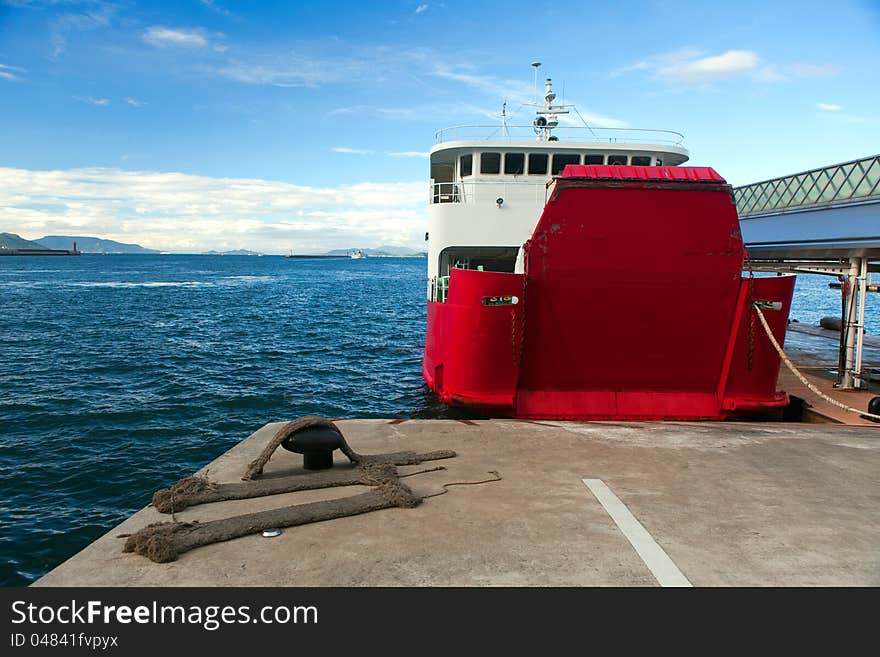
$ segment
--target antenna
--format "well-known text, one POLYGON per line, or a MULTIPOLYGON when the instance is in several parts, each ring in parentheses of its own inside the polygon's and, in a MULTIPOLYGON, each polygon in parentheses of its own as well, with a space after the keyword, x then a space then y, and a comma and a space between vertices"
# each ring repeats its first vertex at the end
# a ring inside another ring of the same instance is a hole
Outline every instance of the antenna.
POLYGON ((534 101, 537 106, 538 99, 538 88, 537 84, 538 78, 538 70, 542 62, 536 61, 531 64, 534 69, 534 101))

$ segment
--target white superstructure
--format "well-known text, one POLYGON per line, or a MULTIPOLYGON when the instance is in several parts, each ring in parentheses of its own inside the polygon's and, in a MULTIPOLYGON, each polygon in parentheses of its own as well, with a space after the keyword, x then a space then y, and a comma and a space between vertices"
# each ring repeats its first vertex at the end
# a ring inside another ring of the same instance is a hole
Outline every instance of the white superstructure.
POLYGON ((450 267, 513 272, 519 248, 530 238, 545 205, 548 183, 569 164, 648 165, 679 165, 688 160, 688 151, 683 146, 683 136, 674 132, 658 130, 617 129, 559 126, 558 115, 569 113, 568 106, 552 104, 556 97, 551 80, 546 79, 543 104, 536 104, 536 116, 531 126, 508 125, 503 112, 501 126, 458 126, 437 131, 430 155, 431 186, 428 232, 428 296, 431 301, 444 300, 450 267))

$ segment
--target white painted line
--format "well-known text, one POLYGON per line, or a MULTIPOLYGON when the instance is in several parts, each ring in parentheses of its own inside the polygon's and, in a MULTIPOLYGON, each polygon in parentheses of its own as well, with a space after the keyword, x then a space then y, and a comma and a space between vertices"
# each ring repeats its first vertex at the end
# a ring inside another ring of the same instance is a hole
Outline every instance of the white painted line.
POLYGON ((583 482, 597 499, 630 543, 661 586, 666 587, 692 587, 691 583, 662 548, 626 506, 602 480, 582 478, 583 482))

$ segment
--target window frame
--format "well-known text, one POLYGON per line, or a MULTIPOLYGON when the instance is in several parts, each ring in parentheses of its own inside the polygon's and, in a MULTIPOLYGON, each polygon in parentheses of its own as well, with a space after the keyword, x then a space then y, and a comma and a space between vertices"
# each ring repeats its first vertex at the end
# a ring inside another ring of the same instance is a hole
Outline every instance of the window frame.
POLYGON ((550 171, 552 176, 562 175, 565 166, 570 165, 577 165, 581 163, 581 155, 578 153, 553 153, 553 157, 551 159, 550 171), (565 162, 558 171, 555 170, 556 166, 556 159, 563 157, 572 157, 577 158, 572 162, 565 162))
POLYGON ((479 165, 479 173, 481 176, 485 175, 489 176, 496 175, 501 175, 502 167, 502 153, 499 151, 488 151, 484 152, 480 152, 479 165), (498 156, 497 165, 497 171, 484 171, 484 159, 486 155, 498 156))
POLYGON ((502 169, 504 175, 524 175, 526 167, 526 152, 506 152, 504 153, 502 169), (519 172, 514 172, 508 171, 508 159, 511 155, 518 156, 522 158, 519 172))
POLYGON ((462 154, 459 158, 459 178, 463 178, 467 176, 473 176, 473 152, 462 154), (462 165, 465 158, 468 158, 469 164, 469 173, 465 174, 464 170, 462 165))
POLYGON ((528 161, 526 167, 527 175, 538 175, 547 176, 547 172, 549 171, 550 160, 549 153, 543 152, 528 152, 528 161), (532 158, 536 156, 545 158, 544 163, 543 172, 539 172, 533 173, 531 169, 532 158))

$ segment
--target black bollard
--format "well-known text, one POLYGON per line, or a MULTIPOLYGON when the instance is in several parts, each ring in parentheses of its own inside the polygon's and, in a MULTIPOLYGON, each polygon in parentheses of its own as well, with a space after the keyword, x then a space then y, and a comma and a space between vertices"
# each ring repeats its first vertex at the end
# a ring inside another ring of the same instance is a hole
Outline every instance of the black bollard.
POLYGON ((308 427, 296 432, 281 444, 284 449, 303 455, 303 468, 310 470, 320 470, 333 468, 333 452, 342 445, 342 437, 339 432, 327 427, 308 427))

